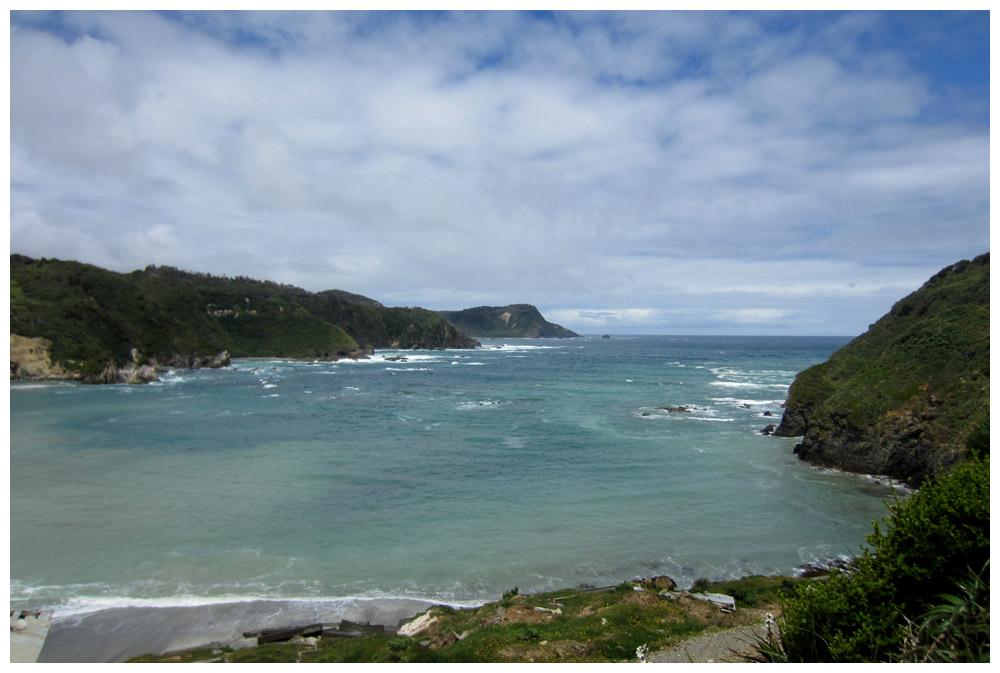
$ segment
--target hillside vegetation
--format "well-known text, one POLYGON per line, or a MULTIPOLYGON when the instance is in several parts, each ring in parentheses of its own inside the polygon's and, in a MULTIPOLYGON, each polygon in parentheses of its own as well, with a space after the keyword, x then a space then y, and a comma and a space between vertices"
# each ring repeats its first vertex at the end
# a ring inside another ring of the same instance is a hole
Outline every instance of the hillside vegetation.
POLYGON ((833 354, 828 361, 801 372, 791 386, 784 416, 775 435, 804 437, 795 450, 799 457, 814 464, 857 472, 891 475, 914 485, 961 459, 969 435, 989 419, 989 253, 970 261, 963 261, 942 270, 915 292, 901 300, 869 330, 833 354))
POLYGON ((536 307, 525 303, 500 307, 485 306, 455 311, 439 311, 441 315, 462 330, 474 336, 489 338, 567 338, 580 336, 559 325, 546 321, 536 307))
POLYGON ((932 478, 910 499, 891 505, 892 516, 867 537, 868 546, 846 573, 835 571, 828 581, 799 589, 783 606, 780 640, 772 639, 761 647, 761 660, 788 662, 989 662, 990 463, 988 426, 982 426, 969 441, 970 459, 932 478))
POLYGON ((152 266, 125 275, 78 262, 10 256, 12 377, 32 374, 13 358, 16 340, 21 350, 46 350, 53 368, 86 381, 114 380, 109 371, 131 365, 196 366, 225 362, 228 356, 327 359, 359 356, 375 348, 464 348, 479 345, 434 312, 416 308, 389 308, 362 296, 338 291, 312 293, 296 287, 240 277, 230 278, 181 271, 171 267, 152 266))

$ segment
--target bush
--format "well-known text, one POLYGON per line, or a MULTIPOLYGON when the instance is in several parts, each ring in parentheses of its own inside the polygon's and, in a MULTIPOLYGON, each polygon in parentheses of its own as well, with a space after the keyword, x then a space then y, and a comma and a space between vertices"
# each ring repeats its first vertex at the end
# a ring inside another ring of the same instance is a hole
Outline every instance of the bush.
POLYGON ((828 582, 811 584, 801 588, 785 607, 781 643, 789 661, 829 661, 854 662, 898 660, 902 657, 907 625, 919 621, 939 601, 937 597, 969 568, 983 568, 989 559, 989 456, 975 458, 938 477, 906 501, 889 506, 893 516, 866 538, 870 548, 858 559, 855 569, 832 574, 828 582))
POLYGON ((705 578, 699 578, 694 581, 690 591, 696 593, 701 593, 708 592, 712 587, 712 583, 709 579, 705 578))
POLYGON ((955 662, 969 662, 984 663, 989 662, 989 563, 978 572, 970 570, 965 576, 955 582, 956 594, 942 594, 939 598, 942 602, 932 608, 925 614, 921 623, 908 622, 907 635, 902 656, 903 661, 948 663, 955 662))

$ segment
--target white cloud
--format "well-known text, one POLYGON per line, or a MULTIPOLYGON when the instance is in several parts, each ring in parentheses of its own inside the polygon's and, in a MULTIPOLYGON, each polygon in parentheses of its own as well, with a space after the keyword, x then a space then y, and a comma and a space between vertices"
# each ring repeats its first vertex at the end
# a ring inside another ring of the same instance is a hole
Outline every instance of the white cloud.
MULTIPOLYGON (((942 266, 988 249, 989 126, 966 117, 973 94, 946 97, 892 41, 878 42, 889 23, 880 13, 783 17, 788 25, 776 31, 768 14, 636 13, 558 14, 551 20, 513 13, 427 15, 344 13, 202 13, 165 15, 127 12, 26 15, 13 13, 11 37, 11 248, 17 253, 74 258, 125 271, 152 263, 366 293, 384 301, 447 308, 526 301, 573 313, 578 323, 743 329, 746 318, 819 320, 814 329, 856 330, 879 315, 818 318, 817 302, 849 312, 848 299, 868 312, 915 287, 942 266)), ((934 27, 934 15, 916 15, 916 19, 934 27)))

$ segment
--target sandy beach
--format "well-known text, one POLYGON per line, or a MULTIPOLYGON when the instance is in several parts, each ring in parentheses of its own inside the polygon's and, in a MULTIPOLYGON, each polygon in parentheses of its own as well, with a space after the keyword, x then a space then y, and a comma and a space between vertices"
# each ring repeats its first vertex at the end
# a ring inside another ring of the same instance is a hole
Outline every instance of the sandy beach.
POLYGON ((56 614, 38 661, 53 663, 121 662, 142 654, 158 654, 210 644, 226 645, 242 637, 242 633, 272 627, 288 627, 313 623, 337 623, 342 619, 396 627, 400 620, 412 617, 426 609, 431 603, 405 598, 332 605, 321 602, 261 601, 181 607, 125 607, 63 617, 56 614))

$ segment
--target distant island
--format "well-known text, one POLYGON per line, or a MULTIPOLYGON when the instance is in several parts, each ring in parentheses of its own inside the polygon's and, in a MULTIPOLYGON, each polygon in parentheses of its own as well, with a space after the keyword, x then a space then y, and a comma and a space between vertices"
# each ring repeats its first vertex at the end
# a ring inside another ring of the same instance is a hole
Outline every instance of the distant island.
POLYGON ((915 485, 963 460, 968 440, 989 423, 990 284, 989 253, 944 268, 915 292, 896 303, 889 312, 865 332, 832 355, 828 361, 801 372, 791 386, 783 418, 774 435, 803 438, 795 450, 800 458, 813 464, 855 472, 888 475, 915 485))
POLYGON ((15 254, 10 256, 10 320, 11 378, 66 378, 91 383, 142 382, 157 379, 157 372, 173 367, 188 368, 228 366, 231 357, 276 357, 325 360, 365 357, 376 348, 424 349, 475 348, 480 344, 435 312, 420 308, 391 308, 366 297, 338 290, 314 293, 296 287, 241 277, 234 278, 182 271, 168 266, 148 266, 144 270, 121 274, 78 262, 33 258, 15 254))
POLYGON ((527 304, 516 304, 500 307, 484 306, 455 311, 439 311, 439 314, 463 331, 475 337, 488 338, 571 338, 580 336, 570 330, 546 320, 535 306, 527 304))

